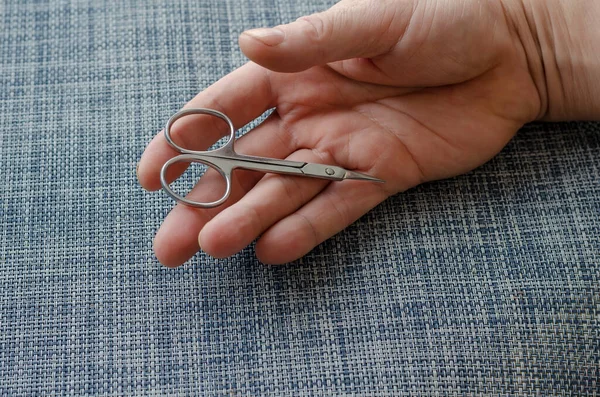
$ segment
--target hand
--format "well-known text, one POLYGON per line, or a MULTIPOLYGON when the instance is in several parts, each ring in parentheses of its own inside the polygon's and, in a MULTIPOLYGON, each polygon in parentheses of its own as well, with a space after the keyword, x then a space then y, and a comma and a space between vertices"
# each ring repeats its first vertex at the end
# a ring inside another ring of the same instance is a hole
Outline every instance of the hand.
MULTIPOLYGON (((426 181, 452 177, 478 167, 499 152, 523 124, 546 115, 545 99, 527 51, 503 2, 423 0, 371 1, 344 0, 326 12, 299 19, 288 25, 246 32, 239 38, 242 51, 253 61, 233 72, 193 98, 185 107, 208 107, 227 113, 238 129, 271 108, 277 108, 265 122, 235 142, 237 153, 337 165, 385 179, 385 184, 346 181, 331 183, 314 179, 236 171, 232 195, 226 205, 207 211, 178 205, 169 213, 155 239, 154 248, 159 261, 168 266, 181 265, 200 249, 215 257, 230 257, 257 239, 256 254, 263 263, 282 264, 301 257, 389 197, 426 181)), ((144 189, 159 190, 159 168, 176 153, 168 147, 161 132, 149 145, 139 164, 138 177, 144 189)), ((226 132, 202 118, 176 124, 172 135, 196 149, 206 149, 226 132)), ((217 183, 218 173, 207 173, 190 194, 201 202, 217 183)), ((184 169, 180 168, 168 176, 172 180, 184 169)))

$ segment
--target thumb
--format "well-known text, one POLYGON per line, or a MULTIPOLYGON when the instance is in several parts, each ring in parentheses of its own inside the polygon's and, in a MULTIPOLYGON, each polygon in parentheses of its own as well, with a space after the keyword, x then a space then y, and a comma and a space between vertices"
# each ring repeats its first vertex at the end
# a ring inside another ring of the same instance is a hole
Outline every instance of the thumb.
POLYGON ((383 54, 392 49, 404 31, 412 14, 412 0, 391 2, 376 0, 346 0, 323 12, 300 18, 292 23, 271 28, 263 28, 246 31, 239 37, 239 44, 245 55, 253 61, 269 69, 280 72, 298 72, 314 66, 345 59, 360 57, 368 58, 383 54))

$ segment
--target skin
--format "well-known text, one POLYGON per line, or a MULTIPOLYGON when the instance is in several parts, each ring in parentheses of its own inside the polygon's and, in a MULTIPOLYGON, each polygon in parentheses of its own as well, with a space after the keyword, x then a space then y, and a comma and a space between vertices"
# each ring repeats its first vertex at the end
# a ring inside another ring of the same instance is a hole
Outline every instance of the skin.
MULTIPOLYGON (((164 221, 154 240, 155 253, 161 263, 173 267, 183 264, 200 249, 216 258, 232 256, 257 239, 256 254, 262 263, 281 264, 296 260, 361 217, 387 198, 422 183, 463 174, 485 163, 500 151, 525 123, 541 119, 596 118, 600 110, 586 99, 597 93, 595 68, 596 61, 584 55, 560 54, 559 28, 569 26, 565 18, 586 18, 593 6, 564 14, 564 2, 557 0, 540 1, 420 0, 345 0, 328 10, 273 29, 259 29, 243 33, 238 43, 250 61, 193 98, 185 107, 209 107, 226 113, 238 129, 272 107, 276 109, 265 122, 236 141, 236 151, 244 154, 337 165, 386 180, 385 185, 358 181, 331 182, 306 178, 235 171, 232 196, 224 206, 209 210, 176 205, 164 221)), ((204 116, 186 118, 172 128, 174 139, 193 149, 206 149, 227 132, 224 124, 204 116)), ((150 191, 160 189, 159 172, 163 162, 176 155, 160 133, 151 141, 140 161, 137 175, 142 186, 150 191)), ((221 176, 208 171, 189 195, 195 201, 212 200, 221 176)), ((173 167, 168 179, 173 181, 185 168, 173 167)))

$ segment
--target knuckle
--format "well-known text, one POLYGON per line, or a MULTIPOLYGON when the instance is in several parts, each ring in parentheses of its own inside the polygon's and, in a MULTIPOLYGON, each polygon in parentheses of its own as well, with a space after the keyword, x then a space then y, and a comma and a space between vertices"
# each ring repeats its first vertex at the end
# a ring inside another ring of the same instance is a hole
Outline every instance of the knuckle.
POLYGON ((304 197, 305 195, 305 189, 302 189, 297 182, 296 178, 290 177, 280 177, 274 179, 280 182, 281 189, 284 193, 288 203, 293 203, 293 207, 299 207, 306 201, 304 197))
POLYGON ((297 216, 305 223, 306 227, 306 229, 309 233, 310 237, 312 240, 311 244, 313 248, 314 247, 321 243, 323 240, 320 235, 318 229, 314 223, 313 223, 309 217, 301 213, 297 212, 297 216))
POLYGON ((298 20, 303 26, 303 33, 313 41, 318 42, 322 41, 328 37, 330 33, 330 29, 328 25, 320 14, 312 14, 314 15, 305 16, 298 19, 298 20))
POLYGON ((255 236, 260 234, 265 230, 265 226, 263 223, 263 218, 260 214, 256 207, 249 205, 242 205, 240 212, 244 216, 240 217, 240 221, 236 223, 237 232, 243 235, 250 235, 255 236))

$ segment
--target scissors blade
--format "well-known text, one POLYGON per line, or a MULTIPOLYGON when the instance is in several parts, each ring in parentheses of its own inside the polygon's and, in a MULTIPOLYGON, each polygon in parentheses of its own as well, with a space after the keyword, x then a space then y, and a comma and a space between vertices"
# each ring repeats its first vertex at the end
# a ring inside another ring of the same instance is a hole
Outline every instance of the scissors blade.
POLYGON ((352 171, 346 170, 346 174, 345 174, 343 179, 348 179, 361 180, 374 182, 379 183, 385 183, 385 181, 381 179, 373 177, 369 175, 352 171))
POLYGON ((384 183, 384 181, 380 179, 361 173, 344 169, 340 167, 313 163, 306 163, 301 169, 302 173, 307 176, 337 181, 348 179, 369 181, 373 182, 384 183))

